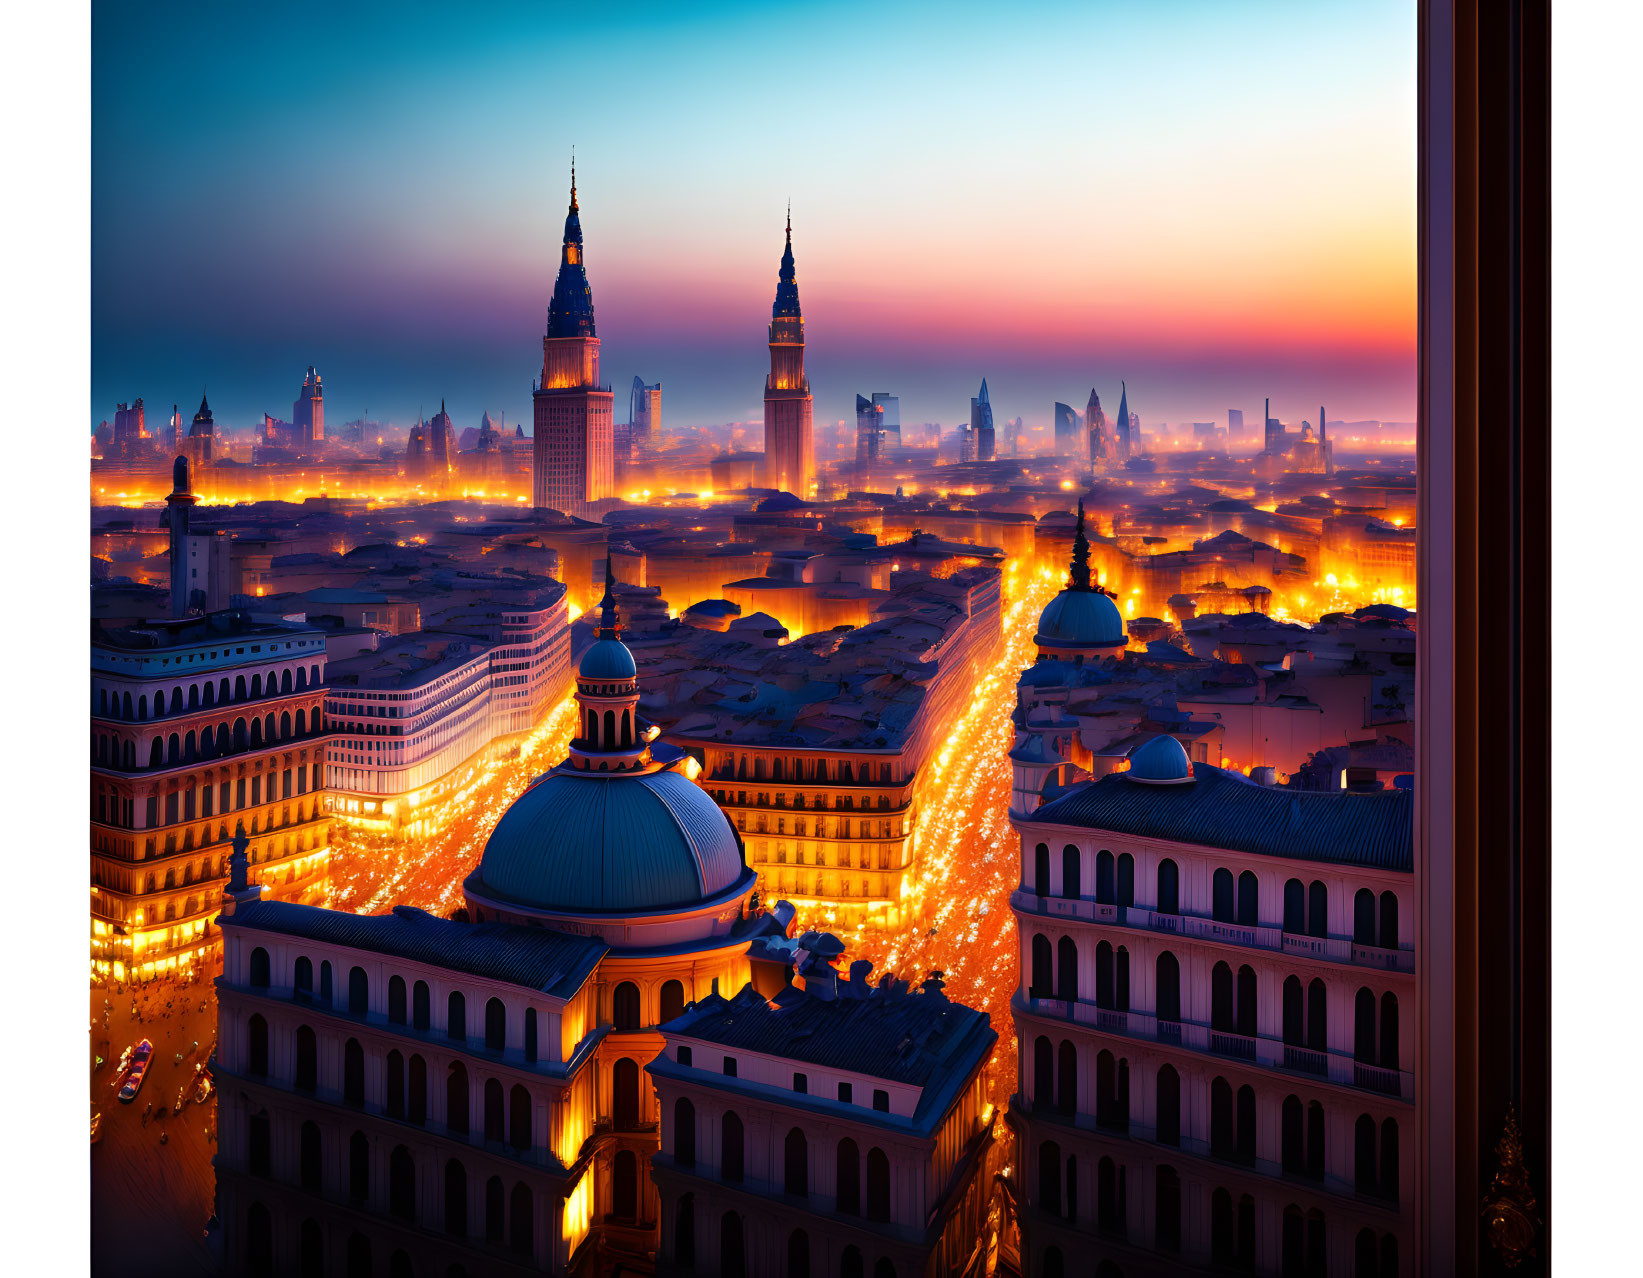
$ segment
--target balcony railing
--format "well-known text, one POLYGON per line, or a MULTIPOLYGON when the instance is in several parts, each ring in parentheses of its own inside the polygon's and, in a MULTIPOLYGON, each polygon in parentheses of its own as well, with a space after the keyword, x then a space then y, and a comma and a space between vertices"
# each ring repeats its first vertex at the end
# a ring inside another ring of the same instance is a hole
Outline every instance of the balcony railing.
POLYGON ((1350 1052, 1321 1051, 1284 1044, 1280 1039, 1218 1031, 1202 1023, 1160 1019, 1145 1011, 1104 1009, 1090 1002, 1041 997, 1017 992, 1012 1001, 1013 1009, 1091 1027, 1101 1032, 1168 1044, 1185 1050, 1228 1057, 1273 1069, 1285 1069, 1307 1074, 1343 1086, 1360 1088, 1411 1102, 1415 1098, 1412 1073, 1355 1062, 1350 1052))
POLYGON ((1098 902, 1083 898, 1042 896, 1023 888, 1012 893, 1011 907, 1046 917, 1067 918, 1146 930, 1401 973, 1414 972, 1414 953, 1409 950, 1360 945, 1345 937, 1317 937, 1284 931, 1281 927, 1236 924, 1195 915, 1164 913, 1141 907, 1098 902))

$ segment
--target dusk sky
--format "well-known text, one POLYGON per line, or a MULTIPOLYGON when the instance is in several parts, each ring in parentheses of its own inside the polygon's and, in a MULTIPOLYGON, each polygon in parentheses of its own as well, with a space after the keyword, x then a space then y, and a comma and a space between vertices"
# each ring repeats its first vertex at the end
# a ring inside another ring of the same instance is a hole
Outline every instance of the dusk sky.
POLYGON ((401 424, 445 399, 459 427, 476 425, 482 408, 527 423, 565 214, 572 144, 605 377, 622 420, 633 375, 664 384, 664 421, 675 426, 759 420, 785 201, 790 199, 817 424, 852 416, 856 393, 900 393, 903 423, 959 421, 985 375, 997 418, 1047 422, 1057 398, 1082 409, 1093 384, 1110 416, 1123 378, 1142 421, 1224 420, 1231 406, 1258 424, 1263 395, 1284 419, 1415 417, 1415 12, 1410 2, 1083 3, 904 7, 786 4, 201 5, 98 3, 93 10, 93 421, 112 417, 116 401, 144 396, 152 430, 178 401, 189 418, 206 383, 218 423, 241 427, 268 411, 287 418, 308 362, 323 373, 330 422, 361 414, 401 424))

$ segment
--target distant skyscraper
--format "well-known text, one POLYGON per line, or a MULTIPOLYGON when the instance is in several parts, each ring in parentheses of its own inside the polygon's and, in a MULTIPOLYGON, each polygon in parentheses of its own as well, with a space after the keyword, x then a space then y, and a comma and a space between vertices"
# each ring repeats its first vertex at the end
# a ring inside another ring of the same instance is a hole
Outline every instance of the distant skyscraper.
POLYGON ((533 506, 584 515, 591 504, 615 495, 612 428, 613 393, 599 382, 599 349, 591 291, 586 275, 573 163, 569 209, 565 222, 561 263, 555 285, 543 345, 543 366, 540 382, 533 394, 533 506))
POLYGON ((995 440, 994 421, 986 382, 983 378, 978 396, 971 400, 971 429, 974 435, 976 459, 983 461, 993 460, 995 456, 995 440))
POLYGON ((887 452, 901 448, 899 412, 899 397, 888 393, 876 392, 872 394, 872 403, 881 411, 880 424, 884 434, 882 445, 883 450, 887 452))
POLYGON ((440 411, 425 427, 430 470, 436 479, 448 475, 455 447, 455 427, 442 398, 440 411))
POLYGON ((293 421, 297 446, 324 441, 325 436, 323 398, 321 379, 314 366, 310 365, 307 369, 301 392, 293 405, 293 421))
POLYGON ((182 420, 178 405, 174 402, 173 411, 166 427, 165 444, 168 454, 175 455, 180 441, 183 437, 182 426, 182 420))
POLYGON ((199 467, 210 464, 213 460, 214 444, 214 420, 204 391, 199 409, 193 417, 186 440, 181 441, 181 449, 189 458, 193 469, 197 471, 199 467))
POLYGON ((1131 418, 1127 405, 1127 385, 1121 381, 1121 399, 1117 417, 1115 420, 1116 438, 1115 459, 1124 462, 1131 456, 1132 444, 1131 418))
POLYGON ((1281 452, 1283 448, 1283 427, 1281 421, 1272 417, 1270 413, 1270 398, 1266 398, 1265 403, 1264 414, 1264 446, 1267 452, 1281 452))
POLYGON ((1244 429, 1244 415, 1242 409, 1228 409, 1227 413, 1229 446, 1234 445, 1241 441, 1244 429))
POLYGON ((1074 457, 1080 453, 1081 431, 1078 413, 1067 404, 1057 401, 1053 406, 1054 418, 1054 438, 1055 456, 1060 457, 1074 457))
POLYGON ((129 457, 139 448, 141 439, 146 438, 145 413, 143 398, 139 397, 130 405, 123 402, 117 405, 114 427, 114 446, 118 456, 129 457))
POLYGON ((180 618, 188 615, 191 593, 191 585, 188 560, 189 531, 191 511, 198 498, 191 491, 189 463, 185 457, 178 456, 173 463, 174 489, 166 499, 168 532, 171 617, 180 618))
POLYGON ((1106 419, 1096 391, 1092 386, 1085 415, 1085 423, 1088 434, 1089 456, 1092 464, 1110 462, 1113 458, 1113 444, 1106 419))
POLYGON ((881 460, 883 443, 882 410, 872 401, 858 394, 856 398, 856 440, 855 459, 858 466, 876 464, 881 460))
POLYGON ((661 421, 661 384, 647 385, 636 375, 630 394, 630 442, 628 455, 631 460, 646 457, 659 440, 661 421))
POLYGON ((804 367, 804 330, 791 242, 791 219, 789 211, 786 238, 769 330, 771 370, 766 382, 764 402, 764 485, 809 498, 814 472, 812 433, 813 400, 804 367))

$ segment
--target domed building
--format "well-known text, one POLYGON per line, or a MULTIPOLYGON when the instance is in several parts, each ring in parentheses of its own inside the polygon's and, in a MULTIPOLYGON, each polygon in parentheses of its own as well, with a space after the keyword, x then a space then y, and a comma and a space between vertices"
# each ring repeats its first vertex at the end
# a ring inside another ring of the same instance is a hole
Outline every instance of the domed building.
POLYGON ((636 662, 619 637, 609 570, 600 627, 575 676, 580 729, 566 760, 532 783, 504 813, 463 886, 467 917, 440 918, 405 905, 372 917, 266 900, 246 879, 242 838, 221 918, 225 972, 219 983, 219 1188, 228 1272, 377 1272, 439 1275, 650 1272, 659 1241, 660 1201, 650 1175, 663 1118, 643 1070, 665 1047, 658 1027, 716 992, 776 995, 789 980, 791 906, 750 913, 756 881, 735 828, 689 774, 693 759, 657 741, 658 731, 640 716, 636 662), (316 1194, 355 1204, 347 1221, 314 1207, 316 1194))
POLYGON ((1128 642, 1122 617, 1112 597, 1091 581, 1090 546, 1086 533, 1083 500, 1079 504, 1072 559, 1067 586, 1043 609, 1034 638, 1040 660, 1066 661, 1079 666, 1103 656, 1116 655, 1126 647, 1128 642))

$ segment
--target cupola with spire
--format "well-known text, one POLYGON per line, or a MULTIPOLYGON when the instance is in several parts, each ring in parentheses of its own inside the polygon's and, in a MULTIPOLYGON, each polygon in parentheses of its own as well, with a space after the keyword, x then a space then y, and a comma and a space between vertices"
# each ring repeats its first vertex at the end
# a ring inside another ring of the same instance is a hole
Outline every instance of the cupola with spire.
POLYGON ((1115 655, 1128 645, 1123 620, 1112 597, 1092 580, 1090 565, 1090 544, 1087 536, 1084 505, 1080 499, 1067 587, 1043 609, 1035 638, 1040 660, 1065 660, 1077 665, 1104 655, 1115 655))
POLYGON ((548 338, 596 337, 594 306, 583 257, 583 236, 580 224, 573 157, 572 161, 569 208, 565 221, 560 265, 550 305, 547 328, 548 338))

